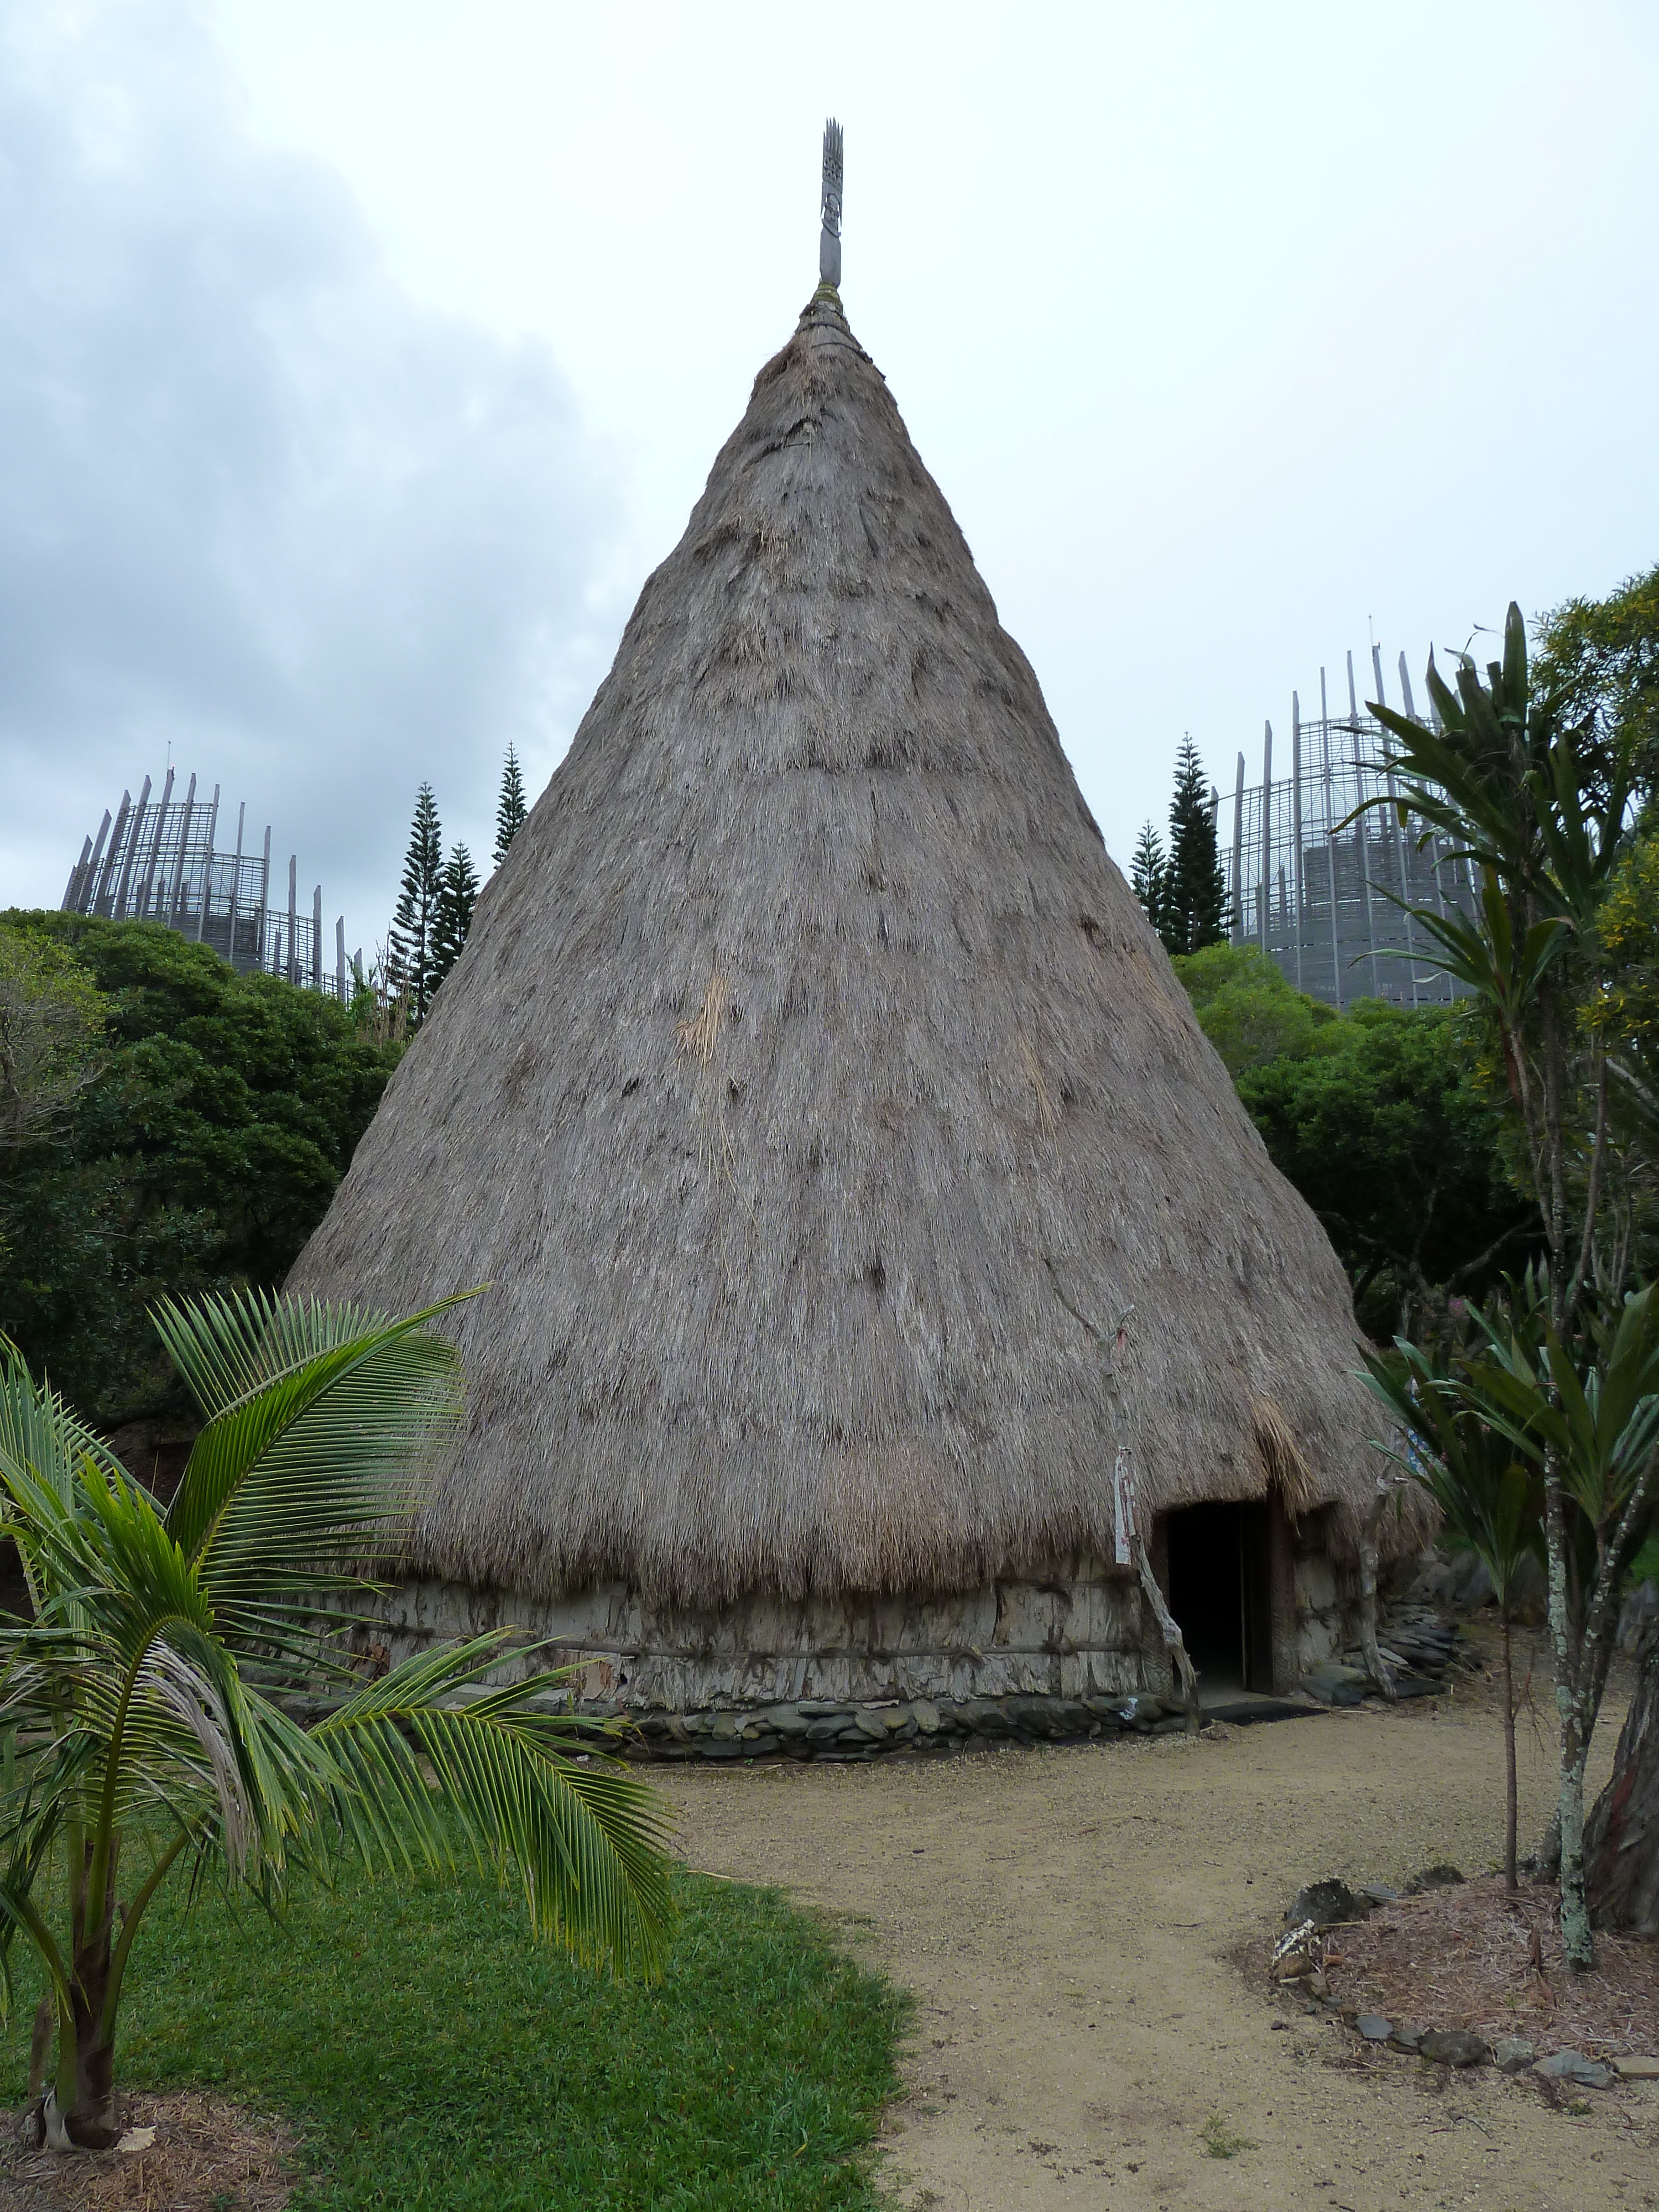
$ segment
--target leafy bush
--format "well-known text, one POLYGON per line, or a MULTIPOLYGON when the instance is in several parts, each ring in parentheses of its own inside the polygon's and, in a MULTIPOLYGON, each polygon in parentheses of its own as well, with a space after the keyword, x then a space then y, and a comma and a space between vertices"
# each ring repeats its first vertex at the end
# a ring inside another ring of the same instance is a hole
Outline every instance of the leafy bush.
POLYGON ((1316 1049, 1323 1031, 1340 1021, 1334 1011, 1297 990, 1256 947, 1218 943, 1173 962, 1206 1036, 1216 1048, 1236 1081, 1254 1068, 1283 1059, 1300 1058, 1316 1049))
POLYGON ((0 1328, 68 1395, 106 1424, 170 1403, 171 1375, 146 1317, 159 1296, 280 1282, 329 1202, 398 1058, 398 1047, 375 1043, 334 1000, 264 975, 240 975, 212 953, 156 924, 17 911, 0 917, 0 939, 13 949, 13 966, 52 975, 95 1011, 102 1032, 97 1066, 46 1123, 0 1153, 0 1328))
POLYGON ((1536 1237, 1536 1212, 1515 1182, 1504 1123, 1479 1065, 1480 1036, 1457 1008, 1410 1009, 1362 999, 1341 1015, 1299 993, 1256 948, 1218 945, 1174 963, 1205 1032, 1224 1059, 1275 1164, 1318 1214, 1352 1281, 1360 1322, 1380 1342, 1435 1320, 1450 1297, 1480 1297, 1504 1273, 1522 1266, 1536 1237))

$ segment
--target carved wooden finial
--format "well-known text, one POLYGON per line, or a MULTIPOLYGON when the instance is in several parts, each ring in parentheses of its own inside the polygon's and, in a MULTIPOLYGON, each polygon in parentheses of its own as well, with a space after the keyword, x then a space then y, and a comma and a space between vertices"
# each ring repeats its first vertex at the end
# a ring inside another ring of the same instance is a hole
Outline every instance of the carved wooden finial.
POLYGON ((842 203, 843 144, 842 126, 833 117, 827 121, 823 136, 820 254, 820 276, 823 283, 838 289, 841 277, 841 223, 842 203))

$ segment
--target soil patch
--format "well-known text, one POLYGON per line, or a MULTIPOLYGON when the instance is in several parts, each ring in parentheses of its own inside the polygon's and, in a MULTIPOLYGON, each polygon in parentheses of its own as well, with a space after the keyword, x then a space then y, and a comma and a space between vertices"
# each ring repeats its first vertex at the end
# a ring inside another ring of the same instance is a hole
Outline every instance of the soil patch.
POLYGON ((1659 1946, 1598 1933, 1595 1972, 1577 1976, 1567 1966, 1561 1945, 1558 1895, 1553 1886, 1528 1883, 1511 1894, 1498 1875, 1436 1890, 1385 1906, 1363 1923, 1330 1931, 1324 1971, 1336 2005, 1422 2028, 1455 2027, 1472 2031, 1491 2043, 1504 2036, 1525 2038, 1543 2055, 1566 2047, 1598 2057, 1659 2053, 1659 1946))
POLYGON ((199 2094, 132 2094, 121 2101, 128 2130, 154 2129, 153 2141, 143 2150, 65 2154, 24 2148, 21 2139, 21 2115, 10 2114, 0 2136, 0 2212, 280 2212, 289 2201, 295 2177, 295 2135, 281 2123, 199 2094))

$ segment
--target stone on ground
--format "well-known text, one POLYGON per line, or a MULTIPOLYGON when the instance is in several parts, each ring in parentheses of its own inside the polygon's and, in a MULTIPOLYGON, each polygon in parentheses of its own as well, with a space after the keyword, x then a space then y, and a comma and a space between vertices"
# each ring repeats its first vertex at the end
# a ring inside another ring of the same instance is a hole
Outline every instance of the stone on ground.
POLYGON ((1438 2030, 1424 2036, 1419 2047, 1422 2056, 1432 2061, 1457 2068, 1467 2068, 1486 2063, 1490 2056, 1489 2047, 1483 2039, 1465 2029, 1438 2030))

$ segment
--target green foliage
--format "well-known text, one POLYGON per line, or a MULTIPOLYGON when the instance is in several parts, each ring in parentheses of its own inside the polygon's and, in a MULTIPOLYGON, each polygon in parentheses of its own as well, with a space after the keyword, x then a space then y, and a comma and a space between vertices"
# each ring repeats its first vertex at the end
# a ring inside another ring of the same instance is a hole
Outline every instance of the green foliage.
POLYGON ((0 1152, 15 1152, 60 1122, 96 1071, 110 1009, 90 975, 65 947, 10 921, 0 921, 0 1152))
MULTIPOLYGON (((292 2212, 877 2212, 868 2157, 884 2100, 898 2089, 894 2049, 908 2009, 898 1994, 852 1962, 824 1932, 776 1893, 681 1875, 674 1945, 660 1984, 611 1983, 524 1939, 523 1919, 489 1879, 375 1881, 347 1870, 331 1889, 301 1877, 275 1924, 258 1910, 163 1897, 141 1936, 125 2041, 130 2079, 155 2088, 198 2087, 292 2118, 301 2130, 304 2167, 292 2212)), ((30 1981, 7 2066, 9 2101, 21 2101, 30 1981)))
POLYGON ((1528 1563, 1542 1564, 1544 1551, 1542 1486, 1530 1455, 1486 1416, 1476 1400, 1461 1388, 1460 1361, 1447 1361, 1401 1339, 1390 1352, 1369 1357, 1367 1382, 1409 1445, 1398 1457, 1410 1476, 1428 1492, 1441 1516, 1443 1539, 1475 1554, 1486 1570, 1497 1603, 1506 1616, 1512 1609, 1528 1563))
POLYGON ((1559 1012, 1563 994, 1583 988, 1583 954, 1594 944, 1597 907, 1626 851, 1632 785, 1630 744, 1619 731, 1607 736, 1592 723, 1565 724, 1553 699, 1533 695, 1523 621, 1512 603, 1506 621, 1504 660, 1490 665, 1484 685, 1468 655, 1461 658, 1454 695, 1430 661, 1426 682, 1443 727, 1435 732, 1383 706, 1376 710, 1395 739, 1395 780, 1401 811, 1421 824, 1421 842, 1437 832, 1479 871, 1481 896, 1471 916, 1413 908, 1413 918, 1440 949, 1427 960, 1468 986, 1497 1024, 1508 1082, 1528 1130, 1554 1272, 1559 1275, 1567 1232, 1557 1097, 1566 1075, 1559 1012))
POLYGON ((1218 2113, 1212 2112, 1207 2118, 1200 2132, 1206 2155, 1215 2160, 1228 2160, 1242 2152, 1260 2148, 1259 2143, 1231 2128, 1218 2113))
POLYGON ((458 958, 466 939, 480 888, 466 844, 458 842, 445 865, 441 880, 433 939, 434 988, 441 983, 458 958))
POLYGON ((1535 1212, 1510 1180, 1502 1121, 1478 1074, 1473 1040, 1452 1008, 1408 1010, 1380 1001, 1358 1001, 1345 1016, 1316 1030, 1315 1050, 1261 1065, 1241 1076, 1239 1091, 1277 1164, 1318 1214, 1353 1281, 1360 1324, 1376 1340, 1440 1326, 1449 1298, 1479 1298, 1523 1257, 1538 1237, 1535 1212))
POLYGON ((1170 820, 1170 829, 1168 860, 1159 892, 1159 934, 1171 955, 1195 953, 1223 937, 1224 879, 1218 858, 1213 805, 1197 750, 1188 737, 1178 753, 1170 820))
POLYGON ((509 743, 504 763, 496 817, 494 865, 499 868, 514 839, 526 817, 527 806, 520 769, 514 746, 509 743))
POLYGON ((1133 891, 1152 927, 1158 930, 1167 865, 1162 842, 1154 824, 1149 820, 1144 823, 1132 862, 1131 884, 1133 891))
POLYGON ((1475 1554, 1486 1569, 1499 1611, 1502 1635, 1506 1785, 1505 1872, 1509 1889, 1516 1888, 1518 1801, 1515 1735, 1515 1700, 1510 1625, 1526 1568, 1546 1560, 1542 1477, 1502 1425, 1488 1418, 1460 1350, 1447 1361, 1401 1338, 1390 1354, 1369 1358, 1367 1380, 1407 1445, 1404 1452, 1390 1452, 1433 1500, 1441 1517, 1443 1538, 1475 1554))
POLYGON ((1437 964, 1468 984, 1496 1036, 1541 1223, 1541 1271, 1532 1296, 1542 1331, 1491 1331, 1492 1357, 1455 1378, 1469 1410, 1536 1453, 1543 1480, 1551 1631, 1561 1732, 1558 1822, 1563 1947, 1576 1970, 1594 1963, 1583 1845, 1584 1766, 1605 1685, 1618 1585, 1650 1506, 1655 1439, 1650 1433, 1616 1526, 1604 1513, 1615 1439, 1639 1425, 1624 1392, 1629 1375, 1649 1372, 1638 1354, 1648 1293, 1620 1306, 1636 1249, 1636 1212, 1655 1157, 1643 1157, 1639 1112, 1618 1137, 1611 1069, 1641 1043, 1601 1018, 1621 981, 1601 933, 1601 907, 1629 866, 1638 733, 1621 716, 1572 706, 1560 685, 1534 690, 1519 608, 1510 606, 1502 657, 1482 682, 1468 656, 1461 656, 1455 696, 1430 663, 1428 688, 1444 728, 1432 732, 1380 706, 1376 712, 1396 741, 1395 787, 1424 842, 1437 831, 1479 869, 1480 898, 1468 916, 1413 912, 1440 951, 1437 964), (1595 1530, 1592 1569, 1574 1585, 1575 1527, 1595 1530))
MULTIPOLYGON (((1605 1312, 1589 1311, 1582 1335, 1563 1340, 1547 1317, 1541 1293, 1527 1307, 1517 1303, 1484 1324, 1485 1356, 1463 1361, 1467 1400, 1476 1413, 1541 1470, 1547 1465, 1558 1474, 1566 1500, 1594 1537, 1594 1556, 1608 1565, 1601 1597, 1609 1602, 1645 1537, 1656 1502, 1652 1486, 1656 1451, 1659 1449, 1659 1285, 1650 1285, 1605 1312)), ((1586 1591, 1577 1606, 1595 1601, 1586 1591)))
POLYGON ((1594 724, 1605 741, 1619 732, 1630 743, 1636 775, 1650 795, 1659 784, 1659 570, 1658 567, 1627 580, 1614 593, 1601 602, 1573 598, 1544 617, 1537 626, 1533 679, 1538 690, 1557 700, 1559 712, 1566 722, 1594 724))
POLYGON ((1604 986, 1585 1009, 1586 1025, 1612 1040, 1617 1050, 1633 1045, 1648 1051, 1659 1044, 1659 834, 1650 833, 1636 839, 1611 874, 1596 913, 1595 928, 1604 986))
POLYGON ((17 1938, 33 1947, 54 1999, 59 2041, 53 2110, 76 2142, 94 2146, 109 2134, 113 2047, 125 1978, 147 1906, 177 1861, 226 1886, 278 1896, 294 1865, 345 1859, 402 1874, 471 1864, 520 1881, 532 1931, 590 1962, 653 1973, 662 1961, 669 1917, 665 1807, 632 1772, 591 1752, 612 1727, 544 1708, 548 1674, 487 1687, 515 1640, 507 1629, 424 1650, 365 1685, 351 1668, 349 1614, 330 1632, 318 1608, 329 1593, 364 1591, 352 1567, 367 1552, 393 1570, 443 1441, 459 1419, 464 1385, 454 1347, 428 1328, 440 1307, 392 1322, 355 1308, 249 1296, 164 1310, 162 1334, 205 1419, 172 1505, 164 1510, 8 1348, 0 1362, 0 1532, 15 1546, 28 1590, 26 1615, 0 1621, 7 1752, 0 1786, 0 1966, 8 1984, 17 1938), (305 1728, 291 1701, 322 1692, 323 1712, 305 1728))
POLYGON ((1353 1282, 1360 1324, 1381 1343, 1416 1322, 1433 1322, 1453 1296, 1480 1297, 1522 1257, 1535 1231, 1534 1212, 1511 1183, 1504 1143, 1504 1126, 1479 1072, 1478 1037, 1452 1009, 1410 1010, 1362 1000, 1340 1016, 1297 991, 1258 948, 1217 944, 1174 962, 1204 1031, 1223 1057, 1275 1164, 1318 1214, 1353 1282))
POLYGON ((0 1328, 97 1419, 112 1420, 163 1403, 172 1385, 146 1315, 158 1297, 242 1283, 278 1284, 323 1212, 398 1060, 397 1047, 376 1042, 336 1001, 264 975, 239 975, 212 952, 159 926, 58 914, 12 915, 3 928, 46 960, 74 960, 99 996, 103 1038, 88 1081, 78 1041, 67 1047, 72 1101, 56 1122, 19 1149, 0 1152, 0 1328))
POLYGON ((420 1024, 436 985, 435 945, 443 874, 441 830, 432 787, 423 781, 418 789, 410 836, 389 944, 393 992, 408 995, 413 1026, 420 1024))
POLYGON ((1176 957, 1174 963, 1205 1032, 1237 1081, 1250 1071, 1279 1060, 1304 1057, 1336 1030, 1340 1019, 1335 1012, 1297 990, 1258 947, 1217 942, 1194 954, 1176 957))

